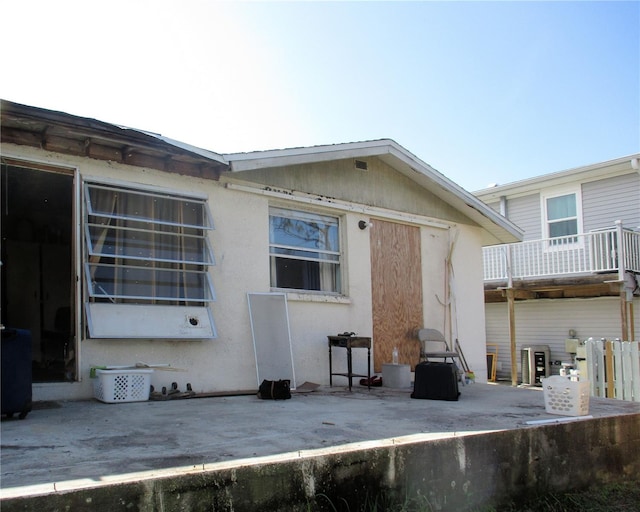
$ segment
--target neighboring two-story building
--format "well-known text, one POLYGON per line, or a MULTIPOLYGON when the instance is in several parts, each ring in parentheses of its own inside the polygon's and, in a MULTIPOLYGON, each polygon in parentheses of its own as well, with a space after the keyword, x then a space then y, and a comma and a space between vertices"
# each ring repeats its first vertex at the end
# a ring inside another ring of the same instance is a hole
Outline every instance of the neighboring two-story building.
POLYGON ((591 337, 632 341, 638 339, 640 303, 640 194, 639 153, 627 157, 480 190, 474 195, 524 230, 524 242, 484 248, 485 309, 488 350, 493 356, 497 378, 531 383, 532 370, 527 366, 529 347, 547 346, 550 350, 547 356, 550 373, 558 373, 562 364, 575 362, 574 339, 582 341, 591 337))

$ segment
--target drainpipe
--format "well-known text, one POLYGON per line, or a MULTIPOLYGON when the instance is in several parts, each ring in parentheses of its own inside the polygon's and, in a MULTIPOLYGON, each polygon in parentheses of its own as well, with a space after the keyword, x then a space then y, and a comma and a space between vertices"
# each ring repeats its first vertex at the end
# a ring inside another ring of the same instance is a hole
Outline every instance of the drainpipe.
POLYGON ((499 206, 500 212, 499 212, 502 216, 507 217, 507 200, 506 196, 501 196, 499 206))

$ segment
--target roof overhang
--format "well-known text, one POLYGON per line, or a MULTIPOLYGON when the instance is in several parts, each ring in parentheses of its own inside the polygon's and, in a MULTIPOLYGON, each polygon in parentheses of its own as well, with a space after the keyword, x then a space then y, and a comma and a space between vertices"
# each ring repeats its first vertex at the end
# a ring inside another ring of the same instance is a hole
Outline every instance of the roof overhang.
POLYGON ((61 112, 23 105, 0 99, 0 130, 2 143, 10 143, 29 146, 60 153, 116 162, 141 167, 146 167, 168 172, 217 180, 222 172, 228 170, 227 162, 221 155, 176 141, 157 134, 111 124, 92 119, 80 117, 61 112))
POLYGON ((492 245, 522 241, 523 232, 514 224, 408 151, 391 139, 380 140, 298 148, 230 154, 224 155, 230 165, 232 173, 252 170, 321 162, 341 159, 377 157, 392 167, 441 199, 483 228, 482 245, 492 245))
POLYGON ((640 154, 634 154, 624 157, 571 169, 542 175, 527 179, 474 191, 473 195, 487 202, 495 201, 504 196, 513 197, 527 195, 551 187, 560 186, 570 183, 574 184, 577 182, 584 183, 627 174, 640 172, 640 154))

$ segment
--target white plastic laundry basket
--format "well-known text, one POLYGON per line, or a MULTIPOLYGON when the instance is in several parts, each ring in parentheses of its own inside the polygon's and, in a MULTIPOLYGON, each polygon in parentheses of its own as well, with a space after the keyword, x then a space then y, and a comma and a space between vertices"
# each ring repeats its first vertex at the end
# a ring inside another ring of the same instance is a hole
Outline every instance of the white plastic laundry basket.
POLYGON ((97 369, 94 384, 94 397, 99 400, 106 403, 118 403, 142 401, 146 401, 149 399, 151 374, 153 373, 153 369, 139 369, 105 370, 97 369))
POLYGON ((541 379, 544 395, 546 413, 570 416, 580 416, 587 415, 589 410, 589 381, 574 381, 567 377, 557 375, 541 379))

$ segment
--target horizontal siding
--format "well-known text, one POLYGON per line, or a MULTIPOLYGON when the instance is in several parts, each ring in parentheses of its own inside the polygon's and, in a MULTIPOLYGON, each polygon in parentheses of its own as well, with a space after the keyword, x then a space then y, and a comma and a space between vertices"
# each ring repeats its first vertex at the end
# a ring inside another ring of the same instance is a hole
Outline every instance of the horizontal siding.
MULTIPOLYGON (((572 299, 519 301, 515 303, 516 343, 516 355, 518 366, 518 382, 520 382, 520 352, 523 347, 534 345, 548 345, 550 349, 550 361, 571 362, 572 358, 565 350, 565 339, 569 337, 569 329, 575 330, 579 339, 584 340, 590 337, 613 339, 621 336, 620 315, 620 299, 615 296, 591 299, 572 299)), ((511 373, 510 345, 507 312, 508 307, 506 303, 485 304, 486 326, 486 339, 488 344, 498 344, 498 379, 511 381, 511 373)), ((640 328, 640 298, 634 298, 634 315, 637 339, 640 328)), ((554 374, 559 373, 560 365, 552 365, 551 370, 554 374)))
POLYGON ((524 240, 533 240, 541 238, 541 220, 540 197, 537 193, 526 196, 509 199, 507 205, 507 218, 521 228, 524 232, 524 240))
POLYGON ((487 203, 487 204, 490 208, 499 213, 500 213, 500 202, 498 201, 499 202, 487 203))
POLYGON ((637 172, 624 175, 582 184, 583 218, 585 232, 595 229, 613 227, 616 220, 622 220, 624 228, 636 229, 640 224, 640 176, 637 172))

